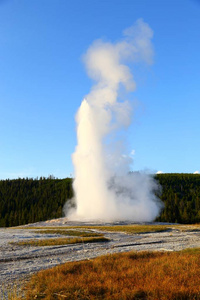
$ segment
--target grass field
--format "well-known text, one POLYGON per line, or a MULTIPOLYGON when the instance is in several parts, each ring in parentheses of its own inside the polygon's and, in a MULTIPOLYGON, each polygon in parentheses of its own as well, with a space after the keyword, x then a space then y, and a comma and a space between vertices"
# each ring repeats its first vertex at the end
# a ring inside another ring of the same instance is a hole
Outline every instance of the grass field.
MULTIPOLYGON (((8 300, 28 300, 39 299, 54 300, 67 299, 72 300, 101 299, 126 300, 143 299, 152 300, 195 300, 200 299, 200 249, 190 249, 178 252, 132 252, 103 256, 88 261, 74 262, 64 264, 45 271, 41 271, 34 275, 26 287, 24 299, 13 295, 8 300)), ((96 226, 69 226, 27 227, 19 227, 28 230, 35 230, 36 233, 45 234, 58 234, 72 236, 62 238, 58 237, 46 239, 31 240, 18 243, 18 245, 43 246, 61 245, 69 243, 80 243, 108 241, 103 235, 103 231, 110 232, 122 232, 130 235, 157 232, 161 232, 174 230, 183 231, 200 231, 200 225, 159 225, 155 224, 143 225, 132 225, 96 226)))
MULTIPOLYGON (((165 253, 159 252, 133 252, 103 256, 89 261, 73 262, 64 264, 45 271, 41 271, 33 276, 27 286, 25 292, 25 300, 40 299, 52 300, 67 299, 71 300, 102 299, 124 300, 133 299, 164 300, 190 300, 200 299, 200 249, 184 250, 186 251, 165 253)), ((19 300, 21 298, 14 298, 12 299, 19 300)))

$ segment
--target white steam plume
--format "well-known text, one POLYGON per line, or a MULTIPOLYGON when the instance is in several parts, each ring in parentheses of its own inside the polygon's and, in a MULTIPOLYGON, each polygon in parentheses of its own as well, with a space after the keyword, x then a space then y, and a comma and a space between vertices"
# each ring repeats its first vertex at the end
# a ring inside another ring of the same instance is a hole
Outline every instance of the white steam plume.
POLYGON ((128 66, 124 64, 127 60, 131 60, 136 63, 143 61, 147 63, 152 63, 153 51, 151 41, 153 32, 149 26, 140 18, 134 26, 124 31, 124 39, 116 43, 104 42, 100 40, 95 41, 90 47, 84 56, 84 60, 88 74, 96 83, 82 102, 76 117, 77 127, 77 137, 78 143, 75 152, 72 157, 75 171, 75 179, 73 185, 77 209, 69 218, 74 219, 103 220, 109 221, 118 220, 147 221, 152 221, 159 213, 161 206, 154 194, 156 188, 156 184, 151 176, 144 173, 134 173, 130 174, 130 166, 132 162, 132 158, 124 153, 124 145, 122 137, 123 129, 130 125, 132 111, 130 103, 118 98, 122 91, 133 91, 136 86, 130 70, 128 66))

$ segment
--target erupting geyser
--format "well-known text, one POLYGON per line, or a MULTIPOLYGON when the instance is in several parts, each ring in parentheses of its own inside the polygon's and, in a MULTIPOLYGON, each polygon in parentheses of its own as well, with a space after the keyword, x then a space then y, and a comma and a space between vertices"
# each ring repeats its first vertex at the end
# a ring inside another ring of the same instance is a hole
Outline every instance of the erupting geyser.
POLYGON ((124 100, 124 91, 133 91, 136 86, 129 68, 125 63, 130 60, 136 63, 143 61, 147 63, 152 63, 152 59, 153 51, 151 41, 153 32, 149 26, 140 19, 135 25, 125 30, 123 40, 116 43, 104 42, 100 40, 95 41, 89 48, 87 52, 84 56, 84 61, 89 75, 96 83, 92 88, 90 93, 83 100, 76 117, 77 127, 77 146, 75 152, 72 157, 75 171, 75 179, 73 185, 75 194, 76 210, 69 215, 70 219, 105 220, 104 221, 124 220, 139 221, 151 221, 159 214, 161 206, 154 193, 157 187, 153 177, 144 173, 130 173, 131 157, 125 154, 123 135, 123 130, 130 124, 132 111, 130 103, 124 100))

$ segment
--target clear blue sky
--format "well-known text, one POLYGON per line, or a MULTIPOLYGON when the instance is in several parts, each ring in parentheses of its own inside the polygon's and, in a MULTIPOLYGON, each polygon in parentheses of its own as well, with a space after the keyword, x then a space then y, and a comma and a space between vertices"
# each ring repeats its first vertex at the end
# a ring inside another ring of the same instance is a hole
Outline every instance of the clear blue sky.
POLYGON ((153 171, 174 172, 187 172, 192 173, 200 169, 200 1, 196 0, 30 0, 0 0, 0 179, 9 178, 45 176, 52 174, 60 179, 74 174, 71 157, 76 145, 76 136, 74 116, 83 98, 90 90, 92 83, 88 77, 81 60, 82 55, 95 39, 101 38, 116 42, 120 38, 124 29, 131 26, 138 18, 142 18, 154 31, 153 43, 155 51, 154 64, 150 67, 136 67, 134 75, 138 89, 129 95, 129 99, 136 99, 139 103, 132 124, 127 133, 128 147, 135 150, 133 170, 139 170, 147 168, 153 171))

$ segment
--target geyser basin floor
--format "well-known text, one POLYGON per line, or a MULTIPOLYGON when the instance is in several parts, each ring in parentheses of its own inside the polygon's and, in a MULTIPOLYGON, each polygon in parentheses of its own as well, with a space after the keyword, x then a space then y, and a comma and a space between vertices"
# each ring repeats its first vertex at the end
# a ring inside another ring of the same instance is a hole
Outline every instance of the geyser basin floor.
MULTIPOLYGON (((200 225, 173 225, 167 224, 168 230, 161 232, 155 232, 131 234, 120 232, 104 232, 104 236, 112 241, 105 243, 80 244, 44 247, 33 247, 29 246, 25 247, 10 244, 10 242, 17 242, 35 238, 41 239, 45 239, 45 234, 38 233, 41 227, 54 227, 63 229, 63 227, 70 226, 71 229, 74 226, 81 226, 83 227, 92 226, 95 233, 100 231, 94 228, 97 226, 113 225, 111 223, 91 222, 67 222, 64 218, 50 221, 31 224, 21 227, 0 229, 0 281, 1 291, 5 289, 4 285, 12 284, 15 279, 17 280, 40 270, 52 267, 65 262, 88 259, 110 253, 124 252, 133 250, 140 251, 144 250, 157 251, 177 251, 187 248, 200 247, 200 225), (34 227, 39 227, 38 231, 34 227)), ((125 222, 115 222, 114 225, 129 225, 125 222)), ((47 233, 46 238, 51 237, 47 233)), ((60 238, 60 234, 54 237, 60 238)), ((151 225, 156 226, 153 222, 151 225)))

